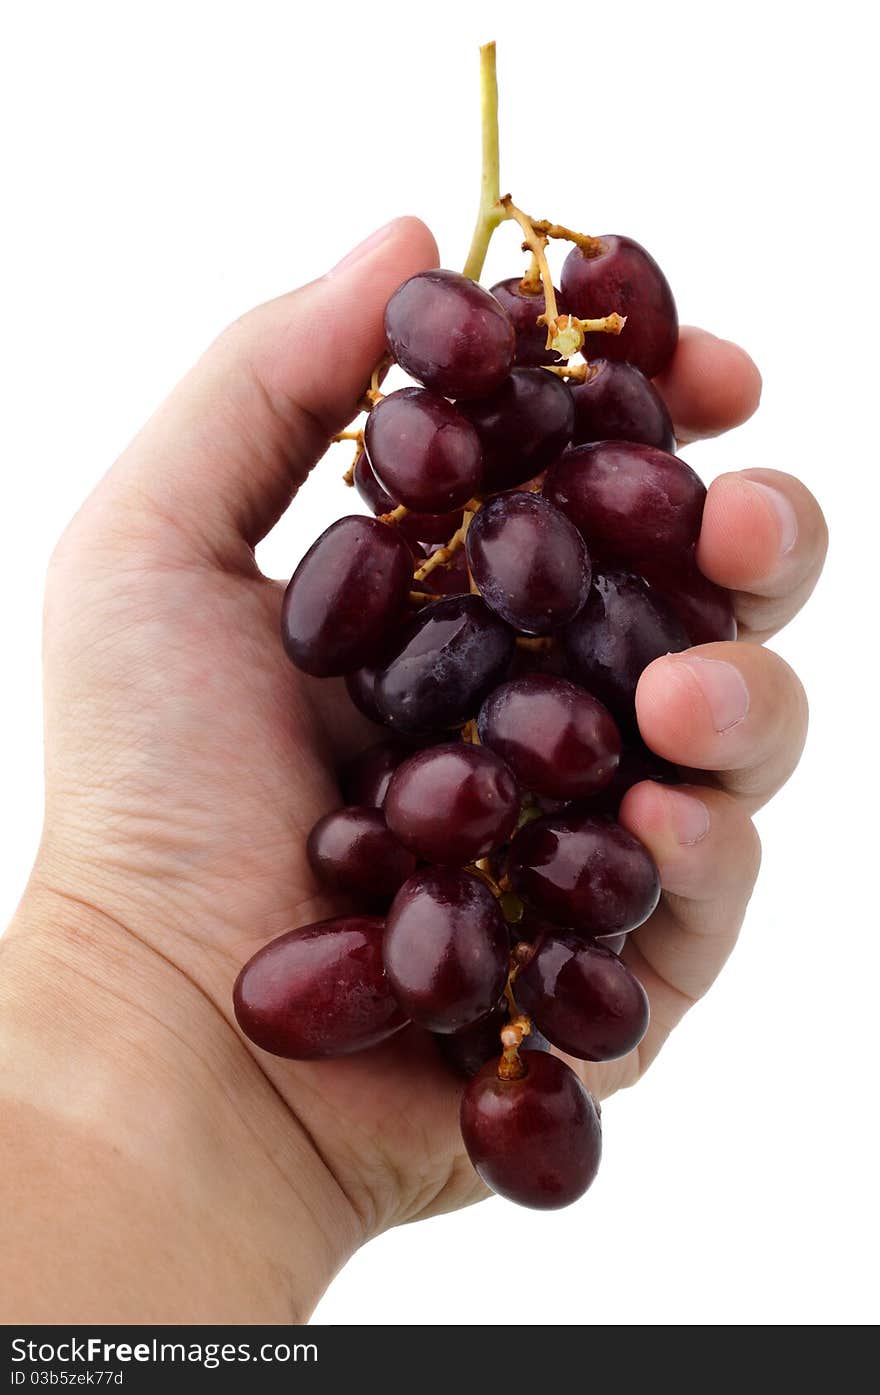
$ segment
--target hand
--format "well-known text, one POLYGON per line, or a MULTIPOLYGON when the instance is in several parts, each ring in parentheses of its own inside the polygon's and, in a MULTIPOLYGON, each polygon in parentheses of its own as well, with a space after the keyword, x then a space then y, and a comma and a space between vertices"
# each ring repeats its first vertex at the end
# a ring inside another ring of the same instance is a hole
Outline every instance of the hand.
MULTIPOLYGON (((364 1239, 388 1226, 464 1205, 484 1193, 461 1148, 456 1120, 461 1087, 417 1030, 342 1062, 288 1063, 261 1053, 239 1035, 230 1008, 235 973, 259 946, 286 929, 332 915, 338 906, 316 887, 304 857, 304 839, 315 818, 340 802, 335 771, 373 732, 351 709, 341 685, 306 679, 283 656, 278 635, 282 586, 260 575, 252 550, 278 518, 333 434, 349 420, 382 348, 382 307, 397 283, 437 261, 433 239, 421 223, 404 218, 378 233, 326 277, 251 313, 226 331, 119 460, 68 528, 51 563, 46 602, 46 812, 44 836, 25 900, 3 947, 10 1068, 5 1089, 19 1111, 28 1246, 44 1220, 59 1258, 18 1306, 29 1320, 301 1320, 335 1269, 364 1239), (65 1142, 66 1205, 45 1203, 54 1175, 41 1132, 29 1133, 34 1110, 65 1142), (88 1224, 96 1189, 121 1230, 88 1224)), ((634 1081, 689 1005, 708 988, 733 944, 758 868, 758 843, 749 816, 792 773, 805 735, 806 703, 795 675, 772 653, 751 642, 711 645, 654 663, 640 682, 637 708, 644 737, 663 757, 716 774, 708 788, 638 785, 627 797, 621 817, 658 858, 665 891, 659 910, 625 948, 652 999, 652 1027, 638 1054, 584 1073, 600 1095, 634 1081)), ((698 558, 705 573, 734 590, 745 641, 764 639, 797 611, 817 579, 826 545, 823 518, 808 491, 790 476, 755 469, 721 478, 710 488, 698 558)), ((735 346, 690 329, 661 384, 684 440, 721 431, 748 417, 761 385, 752 362, 735 346)))

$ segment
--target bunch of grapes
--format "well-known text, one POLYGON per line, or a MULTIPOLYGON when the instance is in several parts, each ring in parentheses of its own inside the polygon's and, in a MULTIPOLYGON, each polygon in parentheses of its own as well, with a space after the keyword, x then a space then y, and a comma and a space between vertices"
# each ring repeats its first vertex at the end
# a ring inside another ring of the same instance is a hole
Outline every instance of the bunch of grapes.
POLYGON ((585 1062, 611 1061, 636 1049, 650 1020, 646 992, 620 956, 627 935, 651 916, 661 892, 657 868, 645 847, 615 819, 623 796, 639 779, 674 782, 680 775, 639 741, 634 701, 639 675, 658 656, 736 634, 729 597, 702 576, 694 560, 706 489, 675 451, 670 415, 651 380, 667 365, 678 339, 677 311, 667 280, 647 251, 626 236, 585 237, 528 218, 505 199, 496 208, 522 225, 533 260, 527 273, 485 289, 468 276, 442 268, 413 276, 392 295, 384 314, 388 355, 373 377, 367 417, 351 476, 373 516, 351 515, 332 524, 304 555, 285 593, 281 638, 292 662, 310 676, 343 676, 354 706, 388 733, 343 772, 345 806, 320 818, 307 840, 308 861, 321 884, 358 898, 360 912, 291 931, 268 944, 241 970, 234 992, 237 1021, 256 1046, 285 1058, 314 1059, 364 1050, 411 1025, 432 1034, 448 1065, 468 1079, 460 1106, 463 1144, 486 1185, 523 1205, 558 1208, 580 1197, 595 1177, 602 1145, 598 1106, 573 1069, 548 1047, 585 1062), (553 236, 574 241, 555 290, 543 250, 553 236), (382 395, 381 375, 393 359, 415 382, 382 395))

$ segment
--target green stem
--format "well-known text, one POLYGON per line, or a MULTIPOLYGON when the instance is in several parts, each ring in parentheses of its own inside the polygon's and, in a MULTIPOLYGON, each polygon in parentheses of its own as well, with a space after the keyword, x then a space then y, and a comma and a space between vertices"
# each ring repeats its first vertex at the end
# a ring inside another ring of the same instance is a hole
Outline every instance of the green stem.
POLYGON ((498 112, 498 92, 496 70, 496 44, 492 42, 480 47, 480 71, 482 162, 481 187, 479 209, 469 252, 463 269, 464 274, 475 281, 479 281, 492 234, 506 216, 505 210, 500 207, 500 178, 498 112))

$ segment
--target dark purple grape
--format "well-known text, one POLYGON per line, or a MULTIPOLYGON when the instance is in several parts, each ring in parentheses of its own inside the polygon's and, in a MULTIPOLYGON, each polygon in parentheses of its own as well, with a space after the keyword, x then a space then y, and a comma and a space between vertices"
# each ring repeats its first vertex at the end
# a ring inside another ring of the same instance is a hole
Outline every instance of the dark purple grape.
POLYGON ((667 785, 679 784, 682 778, 677 768, 649 749, 635 733, 629 733, 625 742, 617 769, 611 782, 598 794, 589 800, 589 812, 608 815, 616 819, 623 799, 628 790, 638 783, 648 780, 667 785))
POLYGON ((459 741, 430 747, 415 753, 398 768, 391 781, 383 810, 389 826, 397 839, 420 859, 438 864, 461 865, 476 860, 507 841, 513 832, 521 806, 517 784, 508 766, 494 752, 459 741))
POLYGON ((482 476, 482 453, 479 438, 473 426, 443 397, 424 388, 406 387, 384 397, 369 413, 364 434, 365 447, 370 466, 388 495, 407 507, 429 514, 443 513, 462 507, 480 487, 482 476))
POLYGON ((468 1085, 462 1100, 460 1122, 465 1148, 479 1176, 490 1189, 520 1204, 538 1209, 557 1209, 576 1201, 589 1187, 597 1173, 601 1155, 601 1125, 596 1104, 569 1066, 556 1057, 542 1052, 528 1052, 522 1057, 527 1073, 518 1080, 499 1080, 495 1062, 488 1062, 468 1085))
POLYGON ((313 826, 306 843, 307 858, 316 877, 330 887, 377 897, 393 896, 416 869, 416 860, 412 853, 400 844, 388 827, 381 810, 375 807, 347 806, 327 814, 313 826))
POLYGON ((737 627, 731 593, 705 577, 696 564, 694 553, 693 548, 667 566, 658 566, 652 569, 650 580, 687 632, 693 645, 736 639, 737 627))
POLYGON ((635 690, 641 673, 654 659, 671 652, 679 652, 689 647, 689 638, 666 602, 644 579, 626 571, 596 571, 588 600, 580 613, 562 633, 561 639, 572 675, 603 702, 622 720, 633 722, 635 690))
POLYGON ((508 936, 505 923, 494 897, 481 879, 464 870, 436 867, 418 872, 399 889, 387 917, 383 946, 385 969, 396 997, 404 1012, 421 1026, 438 1033, 453 1032, 479 1019, 494 1007, 502 993, 508 970, 508 936))
POLYGON ((486 397, 459 404, 459 410, 474 426, 481 443, 483 464, 482 492, 492 493, 522 484, 540 474, 558 457, 571 440, 574 427, 574 407, 569 389, 560 378, 539 368, 516 368, 495 392, 486 397))
POLYGON ((412 748, 392 738, 370 746, 356 756, 345 766, 340 776, 340 786, 346 803, 381 808, 394 771, 412 752, 412 748))
POLYGON ((352 702, 359 711, 370 720, 381 725, 384 721, 384 717, 376 704, 374 694, 379 667, 375 665, 365 665, 346 676, 345 685, 352 702))
MULTIPOLYGON (((393 525, 411 546, 427 542, 445 543, 461 524, 461 510, 437 514, 429 514, 412 511, 393 525)), ((373 473, 365 452, 361 452, 356 461, 353 474, 353 480, 358 493, 375 515, 382 515, 392 512, 399 501, 392 499, 373 473)))
POLYGON ((597 941, 598 944, 607 949, 616 955, 620 954, 628 936, 624 933, 601 937, 597 941))
MULTIPOLYGON (((559 363, 559 355, 546 348, 547 327, 536 323, 537 319, 545 313, 545 302, 543 287, 536 292, 523 291, 520 277, 513 277, 496 283, 491 289, 491 294, 497 299, 513 325, 516 338, 515 360, 518 365, 532 367, 559 363)), ((557 307, 560 314, 568 312, 560 294, 556 292, 557 307)))
POLYGON ((374 917, 346 916, 293 930, 268 943, 243 966, 234 988, 234 1011, 241 1030, 259 1047, 280 1056, 297 1060, 344 1055, 375 1045, 405 1025, 406 1020, 390 988, 382 963, 383 920, 374 917))
POLYGON ((518 1006, 531 1016, 552 1044, 576 1058, 598 1062, 616 1059, 634 1050, 645 1034, 650 1018, 648 999, 640 982, 610 949, 562 932, 544 939, 514 980, 518 1006))
POLYGON ((493 391, 508 374, 514 361, 515 337, 513 326, 495 298, 481 286, 456 271, 437 269, 416 274, 404 283, 389 300, 385 313, 385 336, 395 358, 407 373, 438 393, 455 398, 479 397, 493 391))
POLYGON ((584 319, 601 317, 615 311, 627 317, 627 322, 619 337, 601 333, 587 333, 583 349, 585 358, 601 357, 633 363, 649 378, 656 376, 669 362, 678 342, 678 316, 671 289, 659 266, 644 248, 630 238, 619 235, 604 235, 597 239, 596 252, 586 252, 576 246, 567 256, 562 269, 561 292, 572 314, 584 319))
POLYGON ((538 494, 512 492, 495 497, 476 514, 468 530, 466 544, 468 566, 475 583, 486 603, 515 629, 534 635, 546 634, 567 624, 578 613, 588 596, 591 572, 590 561, 583 541, 569 520, 538 494))
POLYGON ((374 519, 353 515, 334 522, 315 542, 299 564, 285 592, 281 620, 282 639, 288 656, 303 671, 321 677, 345 674, 379 657, 389 632, 399 623, 407 606, 414 562, 409 547, 394 529, 374 519))
MULTIPOLYGON (((502 999, 498 1006, 477 1021, 451 1034, 436 1034, 435 1041, 444 1058, 463 1076, 472 1077, 490 1060, 498 1061, 501 1051, 500 1032, 507 1022, 509 1016, 506 1001, 502 999)), ((523 1040, 520 1049, 531 1050, 549 1050, 549 1043, 542 1034, 533 1028, 523 1040)))
POLYGON ((460 595, 433 602, 422 609, 406 632, 399 651, 378 676, 374 696, 386 724, 406 734, 435 731, 456 727, 475 715, 483 699, 506 673, 514 648, 514 633, 475 595, 460 595))
POLYGON ((663 399, 648 378, 635 365, 602 358, 590 361, 588 377, 584 383, 569 383, 570 393, 574 403, 575 419, 572 440, 576 444, 615 440, 646 444, 666 452, 675 452, 675 438, 671 418, 663 399))
POLYGON ((694 546, 699 536, 706 490, 696 473, 679 458, 643 444, 607 441, 573 448, 563 454, 547 471, 542 493, 573 522, 585 539, 594 563, 625 567, 651 579, 651 567, 668 565, 694 546))
POLYGON ((543 916, 561 926, 572 928, 581 938, 628 932, 642 924, 655 909, 661 892, 658 871, 647 849, 629 832, 612 820, 571 809, 531 822, 521 829, 511 844, 507 869, 513 890, 543 916))
POLYGON ((479 739, 507 762, 520 784, 531 792, 554 799, 569 800, 594 795, 612 780, 620 758, 621 742, 619 731, 608 710, 586 691, 563 679, 536 674, 515 678, 498 687, 484 702, 478 718, 479 739))

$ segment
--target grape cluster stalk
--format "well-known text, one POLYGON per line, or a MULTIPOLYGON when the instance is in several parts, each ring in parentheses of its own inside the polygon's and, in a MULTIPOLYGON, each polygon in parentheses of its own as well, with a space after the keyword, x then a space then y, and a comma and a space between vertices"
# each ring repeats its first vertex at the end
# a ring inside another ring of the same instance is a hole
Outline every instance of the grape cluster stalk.
POLYGON ((636 1050, 650 1020, 647 996, 620 952, 657 906, 661 882, 648 850, 616 820, 622 797, 640 779, 676 782, 680 773, 643 745, 634 713, 639 674, 657 656, 736 633, 730 598, 700 574, 694 557, 706 492, 694 471, 677 456, 669 413, 652 380, 670 360, 679 337, 675 302, 663 272, 642 246, 626 236, 586 236, 526 214, 499 192, 494 45, 482 49, 484 166, 479 218, 464 273, 444 268, 415 274, 394 292, 385 310, 386 353, 365 394, 366 423, 341 434, 357 451, 348 479, 372 513, 340 517, 312 545, 289 582, 282 609, 282 641, 292 662, 307 675, 343 678, 354 706, 386 732, 341 774, 345 806, 323 815, 308 837, 307 856, 318 883, 360 900, 361 911, 293 930, 263 947, 242 969, 233 992, 237 1021, 256 1046, 285 1058, 314 1059, 361 1051, 399 1033, 401 1053, 412 1031, 431 1033, 444 1060, 464 1078, 460 1128, 470 1160, 489 1188, 526 1206, 555 1209, 579 1198, 593 1182, 602 1152, 599 1106, 560 1052, 587 1063, 614 1060, 636 1050), (507 220, 521 230, 529 267, 486 290, 478 281, 490 236, 507 220), (557 239, 571 242, 557 291, 552 282, 546 248, 557 239), (380 385, 393 362, 413 381, 384 395, 380 385))

